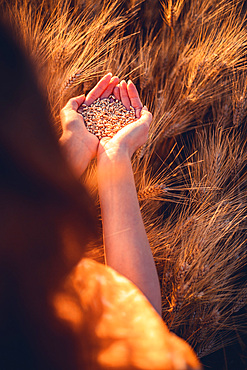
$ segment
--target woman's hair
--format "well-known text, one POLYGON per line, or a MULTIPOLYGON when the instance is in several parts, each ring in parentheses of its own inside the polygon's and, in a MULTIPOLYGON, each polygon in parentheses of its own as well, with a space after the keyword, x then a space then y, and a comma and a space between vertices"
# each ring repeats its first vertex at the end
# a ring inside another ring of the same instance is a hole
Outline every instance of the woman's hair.
POLYGON ((52 295, 59 287, 68 273, 83 255, 84 248, 89 239, 97 232, 95 212, 91 200, 86 191, 73 176, 62 155, 50 119, 45 98, 38 88, 31 65, 20 48, 4 27, 0 25, 0 165, 1 172, 0 181, 0 244, 0 369, 76 369, 76 340, 67 326, 55 316, 51 302, 52 295))

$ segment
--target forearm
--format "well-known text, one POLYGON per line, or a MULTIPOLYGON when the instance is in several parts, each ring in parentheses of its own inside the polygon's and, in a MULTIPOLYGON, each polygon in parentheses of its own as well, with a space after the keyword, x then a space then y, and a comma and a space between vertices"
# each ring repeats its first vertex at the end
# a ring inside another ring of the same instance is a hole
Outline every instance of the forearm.
POLYGON ((139 207, 130 159, 126 156, 117 156, 113 158, 106 157, 98 162, 98 182, 103 224, 103 228, 106 260, 107 264, 126 277, 134 283, 144 294, 159 313, 161 313, 161 298, 160 287, 156 269, 148 240, 146 234, 139 207))

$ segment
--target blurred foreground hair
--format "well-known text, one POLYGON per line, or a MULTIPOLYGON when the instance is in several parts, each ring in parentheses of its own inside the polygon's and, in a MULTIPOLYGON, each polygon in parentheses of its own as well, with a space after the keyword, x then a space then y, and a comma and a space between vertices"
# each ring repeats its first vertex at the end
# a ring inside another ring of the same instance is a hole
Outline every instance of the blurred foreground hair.
POLYGON ((0 25, 0 112, 0 166, 1 170, 0 185, 0 202, 1 206, 0 225, 0 333, 0 369, 77 369, 77 343, 69 328, 56 318, 52 304, 53 293, 59 288, 67 274, 83 255, 87 242, 97 234, 95 211, 90 198, 86 191, 73 176, 61 153, 54 130, 50 122, 46 100, 39 90, 30 65, 19 47, 2 25, 0 25))

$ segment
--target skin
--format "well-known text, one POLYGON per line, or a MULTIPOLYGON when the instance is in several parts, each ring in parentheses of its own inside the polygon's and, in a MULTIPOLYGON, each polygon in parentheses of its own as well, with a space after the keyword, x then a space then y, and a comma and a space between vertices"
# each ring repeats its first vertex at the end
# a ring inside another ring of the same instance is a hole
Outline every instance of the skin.
POLYGON ((119 80, 117 77, 112 77, 111 72, 102 78, 86 97, 82 95, 72 98, 68 102, 65 107, 61 110, 60 115, 63 132, 60 141, 61 146, 64 151, 74 173, 79 178, 86 169, 89 163, 97 154, 99 142, 98 138, 87 131, 82 115, 76 112, 82 103, 89 105, 98 98, 103 96, 103 94, 107 89, 111 93, 115 86, 118 84, 119 80))
POLYGON ((63 132, 60 143, 67 156, 75 175, 79 177, 86 168, 91 159, 97 156, 97 165, 98 185, 102 216, 106 263, 134 283, 144 294, 159 314, 161 313, 161 292, 157 272, 141 216, 131 163, 131 158, 134 152, 147 141, 152 116, 147 108, 142 106, 136 87, 131 81, 121 81, 116 77, 109 73, 101 79, 86 97, 82 95, 69 100, 66 106, 61 110, 61 119, 63 132), (82 116, 76 112, 82 103, 89 105, 98 98, 106 97, 113 93, 129 110, 132 105, 135 109, 137 120, 121 129, 113 138, 104 138, 99 141, 97 137, 87 131, 82 116))

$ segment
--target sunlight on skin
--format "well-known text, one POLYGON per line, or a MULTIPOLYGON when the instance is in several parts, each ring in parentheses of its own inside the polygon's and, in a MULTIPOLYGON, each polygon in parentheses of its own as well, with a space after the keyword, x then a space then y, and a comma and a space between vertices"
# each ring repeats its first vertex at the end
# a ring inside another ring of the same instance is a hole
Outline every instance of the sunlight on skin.
POLYGON ((134 84, 130 79, 127 84, 127 90, 130 101, 131 106, 135 109, 136 115, 137 118, 139 119, 141 115, 141 111, 143 107, 137 90, 134 84))
POLYGON ((103 229, 106 259, 108 264, 132 281, 144 294, 150 301, 159 314, 161 313, 161 297, 158 276, 140 212, 131 163, 131 158, 136 149, 145 143, 148 137, 149 126, 153 117, 146 107, 143 108, 137 90, 132 82, 119 81, 118 77, 108 72, 85 97, 81 96, 71 99, 63 110, 61 117, 64 130, 63 137, 67 138, 64 143, 67 147, 68 155, 78 174, 85 170, 91 159, 97 154, 97 163, 98 185, 103 223, 103 229), (135 110, 137 119, 120 130, 112 138, 106 137, 99 141, 96 136, 88 132, 79 108, 82 103, 89 105, 98 98, 105 98, 114 92, 120 95, 120 100, 128 110, 132 104, 135 110))
MULTIPOLYGON (((107 73, 109 74, 105 75, 87 95, 85 100, 85 104, 89 105, 94 101, 100 97, 108 87, 111 81, 112 77, 112 73, 107 73)), ((112 83, 112 91, 114 87, 115 87, 112 83)), ((117 80, 116 84, 116 86, 118 82, 117 80)))
POLYGON ((114 89, 119 82, 119 78, 117 76, 113 76, 110 81, 109 84, 100 97, 101 99, 106 98, 107 98, 112 94, 114 89))
MULTIPOLYGON (((124 80, 119 83, 119 78, 116 76, 112 76, 112 72, 105 75, 87 95, 88 96, 82 95, 70 99, 61 112, 61 121, 63 129, 63 133, 60 139, 61 146, 63 147, 66 152, 66 156, 71 164, 76 177, 80 177, 87 167, 90 161, 96 157, 99 145, 99 141, 97 137, 89 132, 86 127, 82 116, 80 113, 80 107, 83 103, 90 106, 96 99, 109 97, 112 94, 125 105, 125 107, 129 110, 131 105, 135 110, 137 120, 132 124, 125 127, 118 132, 111 141, 111 145, 118 142, 122 137, 128 135, 130 139, 132 135, 135 136, 135 132, 138 128, 145 121, 146 117, 138 92, 133 82, 129 80, 127 84, 124 80), (145 115, 141 118, 141 112, 145 115), (135 128, 133 131, 133 124, 135 128)), ((104 138, 100 143, 100 152, 107 150, 107 142, 111 139, 109 138, 104 138)))
POLYGON ((121 100, 124 106, 129 110, 130 108, 130 100, 128 94, 126 81, 124 80, 120 82, 120 94, 121 100))
POLYGON ((113 93, 116 98, 116 99, 120 100, 120 89, 119 84, 114 88, 113 93))

